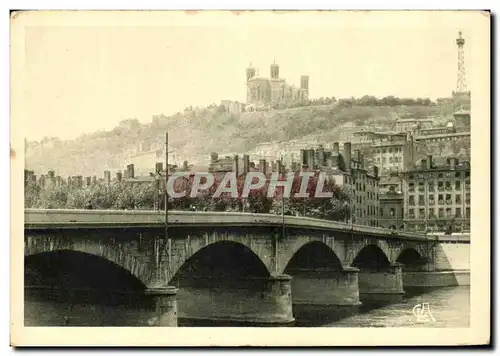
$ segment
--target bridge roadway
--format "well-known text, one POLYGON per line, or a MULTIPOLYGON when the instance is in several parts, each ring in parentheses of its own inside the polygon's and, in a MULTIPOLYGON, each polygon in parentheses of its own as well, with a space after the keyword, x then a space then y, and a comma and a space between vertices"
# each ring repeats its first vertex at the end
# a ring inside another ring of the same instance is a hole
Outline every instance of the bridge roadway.
MULTIPOLYGON (((86 278, 103 280, 102 285, 105 290, 115 277, 118 272, 108 268, 118 268, 136 281, 140 283, 156 306, 152 317, 146 321, 148 325, 176 325, 178 318, 240 321, 244 314, 244 320, 260 323, 286 324, 312 305, 337 309, 358 307, 362 303, 395 301, 401 299, 407 287, 456 285, 458 277, 453 271, 457 264, 468 261, 468 236, 434 236, 304 217, 232 212, 210 212, 170 211, 168 216, 169 240, 162 241, 165 214, 161 211, 25 209, 24 218, 24 250, 26 266, 58 265, 67 266, 70 259, 87 268, 76 273, 89 274, 89 265, 94 264, 94 273, 86 278), (284 221, 286 227, 284 237, 281 228, 284 221)), ((466 280, 469 274, 459 277, 466 280)))
MULTIPOLYGON (((191 226, 195 227, 204 226, 235 226, 239 227, 270 226, 280 227, 284 223, 286 227, 297 228, 309 228, 318 230, 350 232, 358 234, 416 240, 436 240, 436 237, 419 233, 415 233, 404 231, 398 231, 375 227, 305 217, 287 216, 272 214, 243 213, 239 212, 205 212, 177 211, 168 212, 168 226, 174 227, 191 226)), ((36 230, 53 228, 66 229, 91 228, 128 228, 140 228, 163 227, 165 222, 165 211, 133 210, 87 210, 65 209, 25 209, 25 230, 36 230)))

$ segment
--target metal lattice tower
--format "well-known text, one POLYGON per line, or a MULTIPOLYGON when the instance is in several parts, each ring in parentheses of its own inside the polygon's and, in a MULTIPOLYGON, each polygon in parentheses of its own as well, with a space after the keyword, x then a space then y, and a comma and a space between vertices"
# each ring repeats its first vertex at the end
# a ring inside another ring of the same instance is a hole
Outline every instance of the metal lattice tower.
POLYGON ((465 65, 464 60, 464 47, 465 41, 462 36, 462 32, 459 31, 456 41, 458 52, 458 65, 457 82, 456 93, 463 93, 467 92, 466 77, 465 65))

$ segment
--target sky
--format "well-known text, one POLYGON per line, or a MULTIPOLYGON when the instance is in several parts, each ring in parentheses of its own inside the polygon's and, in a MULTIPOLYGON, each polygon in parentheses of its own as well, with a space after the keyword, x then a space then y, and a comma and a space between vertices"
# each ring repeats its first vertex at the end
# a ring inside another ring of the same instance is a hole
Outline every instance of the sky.
POLYGON ((98 18, 94 15, 48 17, 25 26, 22 98, 23 108, 21 121, 28 140, 38 140, 45 136, 55 136, 69 140, 83 133, 112 129, 123 119, 136 118, 143 123, 151 122, 152 116, 162 113, 170 115, 190 105, 202 106, 226 100, 246 101, 245 70, 251 62, 261 76, 269 76, 269 66, 274 61, 280 65, 280 75, 291 84, 299 85, 300 75, 310 75, 310 97, 359 97, 365 95, 411 97, 449 97, 456 86, 457 68, 457 48, 455 42, 459 29, 463 31, 465 40, 465 64, 468 72, 467 85, 473 86, 474 39, 479 35, 471 19, 477 19, 474 13, 440 16, 414 15, 382 16, 360 13, 345 17, 333 12, 294 14, 209 14, 158 13, 148 18, 146 11, 144 16, 130 15, 98 18))

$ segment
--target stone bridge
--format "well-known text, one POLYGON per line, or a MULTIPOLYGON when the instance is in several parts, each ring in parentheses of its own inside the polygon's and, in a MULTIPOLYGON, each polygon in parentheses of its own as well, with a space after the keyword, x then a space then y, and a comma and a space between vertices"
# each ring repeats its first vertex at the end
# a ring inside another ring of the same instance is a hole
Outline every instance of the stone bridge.
MULTIPOLYGON (((151 323, 157 325, 172 325, 176 323, 178 307, 180 316, 187 318, 236 320, 240 318, 265 323, 286 323, 294 320, 293 314, 305 305, 331 305, 337 307, 354 307, 366 302, 399 300, 404 293, 404 287, 428 284, 430 273, 448 269, 440 253, 443 242, 434 236, 300 217, 244 213, 171 211, 168 217, 168 234, 165 233, 164 212, 150 211, 46 210, 25 209, 25 264, 28 270, 45 270, 45 266, 56 266, 60 269, 87 267, 78 274, 88 274, 93 270, 92 285, 98 288, 120 289, 143 288, 156 302, 157 315, 151 323)), ((46 278, 30 278, 28 284, 49 283, 46 278)))

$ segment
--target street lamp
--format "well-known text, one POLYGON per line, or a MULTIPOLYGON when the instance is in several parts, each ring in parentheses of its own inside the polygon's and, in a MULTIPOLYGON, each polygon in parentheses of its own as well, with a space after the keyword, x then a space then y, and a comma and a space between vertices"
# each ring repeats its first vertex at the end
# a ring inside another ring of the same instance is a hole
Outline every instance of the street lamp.
MULTIPOLYGON (((281 206, 282 226, 282 238, 285 238, 286 234, 285 225, 285 205, 284 203, 285 199, 284 195, 285 191, 285 187, 283 187, 281 206)), ((284 175, 283 163, 283 158, 281 157, 280 159, 279 172, 278 172, 281 177, 282 172, 284 175)))

